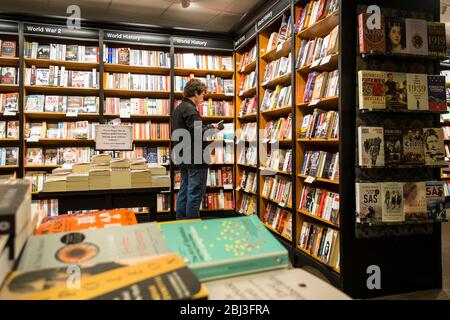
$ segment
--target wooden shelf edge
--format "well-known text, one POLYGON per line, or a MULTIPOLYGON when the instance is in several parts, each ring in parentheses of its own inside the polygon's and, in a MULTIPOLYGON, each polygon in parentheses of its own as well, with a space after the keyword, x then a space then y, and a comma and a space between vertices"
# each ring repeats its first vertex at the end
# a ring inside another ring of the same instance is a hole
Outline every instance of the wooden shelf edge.
POLYGON ((298 209, 297 212, 301 214, 305 215, 316 220, 317 221, 321 222, 338 229, 340 228, 339 225, 336 224, 330 221, 326 220, 311 213, 305 210, 298 209))
POLYGON ((339 269, 332 266, 328 265, 325 261, 318 257, 313 255, 306 250, 302 248, 297 245, 296 248, 296 249, 305 254, 311 257, 322 264, 335 272, 340 274, 340 270, 339 269))
MULTIPOLYGON (((339 181, 337 180, 330 180, 330 179, 314 177, 316 182, 317 181, 333 184, 338 185, 339 185, 339 181)), ((301 174, 296 175, 300 178, 305 179, 309 176, 302 174, 301 174)))

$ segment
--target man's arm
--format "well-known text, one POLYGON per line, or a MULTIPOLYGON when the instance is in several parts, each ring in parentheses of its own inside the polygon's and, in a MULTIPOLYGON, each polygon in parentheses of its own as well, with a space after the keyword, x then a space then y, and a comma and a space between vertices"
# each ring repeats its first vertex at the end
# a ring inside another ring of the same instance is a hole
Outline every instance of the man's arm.
POLYGON ((202 124, 202 120, 200 115, 192 108, 186 108, 185 113, 184 111, 183 116, 186 126, 190 132, 194 132, 194 129, 201 125, 202 129, 202 134, 204 134, 207 130, 215 128, 213 127, 215 126, 211 124, 205 125, 202 124))

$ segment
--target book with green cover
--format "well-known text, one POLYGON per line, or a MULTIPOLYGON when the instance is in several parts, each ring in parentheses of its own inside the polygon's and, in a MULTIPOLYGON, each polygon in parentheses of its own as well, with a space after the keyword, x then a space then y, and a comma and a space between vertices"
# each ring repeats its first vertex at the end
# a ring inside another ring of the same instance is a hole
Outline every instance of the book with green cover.
POLYGON ((169 252, 168 248, 156 223, 144 223, 134 225, 101 229, 70 232, 37 236, 31 236, 28 240, 18 266, 17 271, 29 271, 47 268, 66 267, 73 265, 85 266, 122 259, 136 258, 164 254, 169 252))
POLYGON ((160 229, 170 249, 185 259, 192 270, 201 281, 230 277, 235 275, 288 267, 288 252, 263 225, 256 215, 242 217, 197 221, 184 221, 175 223, 161 224, 160 229))

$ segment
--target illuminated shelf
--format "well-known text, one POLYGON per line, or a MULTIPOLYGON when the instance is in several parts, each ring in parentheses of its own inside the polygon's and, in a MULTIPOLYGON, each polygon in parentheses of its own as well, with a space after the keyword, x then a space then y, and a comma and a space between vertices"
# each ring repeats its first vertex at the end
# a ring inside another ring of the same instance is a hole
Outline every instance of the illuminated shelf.
POLYGON ((339 10, 337 10, 322 19, 317 21, 311 26, 299 32, 298 32, 297 36, 302 39, 313 39, 317 37, 323 37, 330 33, 339 23, 339 10))
POLYGON ((95 69, 99 70, 99 62, 84 62, 72 61, 56 60, 44 59, 28 58, 24 58, 25 64, 27 67, 31 67, 33 65, 39 68, 47 68, 52 65, 57 66, 63 66, 67 69, 90 71, 95 68, 95 69))
MULTIPOLYGON (((339 181, 337 180, 332 180, 323 178, 319 178, 315 177, 315 181, 318 181, 332 184, 339 185, 339 181)), ((300 178, 305 179, 309 176, 302 174, 298 174, 299 179, 300 178)))
POLYGON ((329 225, 336 228, 339 228, 339 225, 332 222, 324 219, 311 213, 307 211, 302 209, 298 209, 297 211, 301 214, 302 214, 309 217, 321 222, 329 225))
POLYGON ((178 67, 174 68, 174 72, 175 76, 179 76, 180 75, 184 76, 188 76, 191 74, 195 74, 193 75, 198 76, 215 75, 221 77, 226 77, 224 78, 232 77, 234 73, 234 71, 230 70, 220 70, 200 69, 179 68, 176 68, 178 67))
POLYGON ((76 117, 67 117, 67 114, 63 112, 25 112, 25 115, 27 119, 45 120, 47 119, 66 120, 72 119, 79 120, 94 120, 99 118, 101 116, 97 113, 78 113, 76 117))
POLYGON ((169 75, 170 73, 170 68, 168 67, 143 66, 138 66, 118 64, 105 63, 104 66, 104 72, 118 72, 148 74, 169 75))

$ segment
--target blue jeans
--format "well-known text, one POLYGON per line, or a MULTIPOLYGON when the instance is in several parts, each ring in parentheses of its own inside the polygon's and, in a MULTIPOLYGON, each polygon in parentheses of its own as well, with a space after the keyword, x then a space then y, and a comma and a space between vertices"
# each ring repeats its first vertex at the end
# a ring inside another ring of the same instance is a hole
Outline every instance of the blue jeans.
POLYGON ((202 199, 206 191, 206 185, 208 168, 181 168, 181 178, 180 189, 177 196, 176 205, 176 220, 187 219, 194 219, 199 217, 199 210, 202 199))

